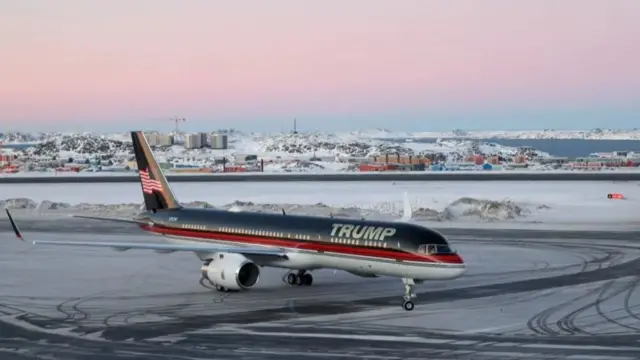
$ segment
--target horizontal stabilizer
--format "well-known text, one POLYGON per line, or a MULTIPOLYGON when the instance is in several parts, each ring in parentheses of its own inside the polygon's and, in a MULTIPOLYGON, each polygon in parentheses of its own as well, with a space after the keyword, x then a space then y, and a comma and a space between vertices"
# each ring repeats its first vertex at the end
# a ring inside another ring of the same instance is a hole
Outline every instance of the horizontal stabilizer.
POLYGON ((13 230, 17 238, 23 241, 24 241, 22 234, 14 220, 9 210, 7 209, 5 209, 6 213, 8 217, 13 230))
POLYGON ((132 219, 118 218, 102 217, 96 216, 74 215, 71 217, 78 218, 96 220, 105 221, 120 222, 125 223, 142 224, 146 224, 149 222, 148 221, 132 219))

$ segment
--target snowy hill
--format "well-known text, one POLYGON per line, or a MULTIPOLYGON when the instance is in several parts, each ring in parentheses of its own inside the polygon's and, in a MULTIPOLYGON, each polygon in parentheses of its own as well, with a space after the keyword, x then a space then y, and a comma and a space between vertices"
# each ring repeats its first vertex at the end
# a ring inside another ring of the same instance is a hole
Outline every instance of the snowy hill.
POLYGON ((413 150, 396 144, 384 141, 361 138, 354 136, 344 136, 340 134, 308 133, 290 134, 292 133, 283 133, 285 134, 263 135, 253 136, 253 140, 257 146, 256 150, 262 153, 281 154, 311 154, 316 153, 317 156, 358 157, 365 157, 388 153, 413 154, 413 150))
MULTIPOLYGON (((525 153, 520 149, 503 146, 495 143, 465 139, 439 140, 432 143, 416 143, 385 140, 378 138, 386 134, 388 138, 394 138, 391 132, 379 130, 367 133, 355 132, 340 134, 315 132, 294 134, 290 133, 262 134, 233 132, 229 132, 229 150, 201 149, 185 149, 180 145, 153 148, 160 159, 172 162, 200 162, 223 156, 231 158, 237 155, 257 155, 263 158, 274 159, 298 159, 309 160, 313 158, 321 158, 325 161, 333 161, 339 158, 355 157, 359 158, 385 154, 420 155, 443 161, 461 161, 464 156, 476 154, 509 158, 515 155, 542 156, 550 155, 542 152, 525 153)), ((9 134, 8 139, 30 139, 39 138, 41 142, 22 151, 27 155, 33 156, 69 158, 83 158, 99 156, 104 159, 115 156, 122 158, 132 155, 132 149, 129 133, 96 135, 85 133, 80 134, 56 133, 35 135, 9 134)), ((178 135, 177 143, 181 142, 178 135)))
MULTIPOLYGON (((338 138, 343 141, 352 141, 376 139, 432 138, 475 139, 572 139, 599 140, 640 140, 640 129, 625 129, 559 130, 548 129, 540 130, 530 130, 508 131, 497 130, 477 131, 468 131, 461 129, 456 129, 444 132, 432 132, 420 131, 416 132, 396 131, 378 128, 374 129, 353 131, 344 133, 324 134, 326 138, 338 138)), ((23 132, 7 133, 0 132, 0 141, 8 144, 17 143, 30 143, 54 140, 66 137, 89 136, 125 142, 129 141, 129 133, 98 134, 84 133, 27 133, 23 132)), ((291 134, 281 134, 271 135, 239 132, 234 129, 219 129, 216 133, 226 133, 232 138, 249 138, 253 137, 260 138, 281 136, 291 139, 291 134)), ((182 143, 182 134, 174 134, 178 143, 182 143)), ((315 138, 321 137, 322 133, 313 133, 315 138)))

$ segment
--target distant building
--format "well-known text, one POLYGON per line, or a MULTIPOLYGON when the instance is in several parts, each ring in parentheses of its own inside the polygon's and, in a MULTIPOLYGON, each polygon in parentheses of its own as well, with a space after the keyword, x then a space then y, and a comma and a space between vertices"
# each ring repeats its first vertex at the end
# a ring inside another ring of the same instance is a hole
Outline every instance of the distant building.
POLYGON ((13 154, 6 152, 8 153, 0 153, 0 166, 4 166, 10 164, 16 160, 17 158, 17 156, 13 154))
POLYGON ((235 154, 234 157, 234 164, 250 164, 257 163, 258 161, 258 156, 253 154, 235 154))
POLYGON ((211 148, 216 149, 227 149, 228 147, 228 136, 224 134, 214 134, 210 136, 210 142, 211 148))
POLYGON ((206 147, 208 144, 208 135, 205 133, 195 133, 191 134, 187 134, 185 137, 185 148, 189 148, 190 149, 206 147))
POLYGON ((564 164, 569 162, 569 158, 567 157, 535 157, 533 160, 534 162, 545 165, 548 164, 564 164))
POLYGON ((158 134, 145 134, 145 137, 150 146, 170 146, 174 144, 174 138, 172 135, 158 134))
POLYGON ((198 133, 186 134, 184 138, 184 145, 185 149, 193 149, 206 147, 208 144, 208 134, 206 133, 200 132, 198 133))
POLYGON ((196 133, 194 134, 186 134, 184 140, 184 148, 187 149, 191 149, 202 148, 203 146, 202 141, 202 137, 200 133, 196 133))

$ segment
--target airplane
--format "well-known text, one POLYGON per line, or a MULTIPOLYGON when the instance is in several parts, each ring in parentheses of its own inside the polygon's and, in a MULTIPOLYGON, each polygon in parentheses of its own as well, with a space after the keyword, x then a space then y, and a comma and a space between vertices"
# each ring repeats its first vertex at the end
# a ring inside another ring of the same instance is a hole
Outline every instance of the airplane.
MULTIPOLYGON (((194 252, 202 262, 201 276, 221 292, 249 290, 258 283, 262 266, 287 269, 286 282, 291 285, 310 286, 313 281, 311 272, 320 269, 342 270, 361 277, 389 276, 402 279, 405 290, 402 303, 404 311, 414 310, 415 286, 429 280, 447 280, 461 277, 467 268, 463 259, 450 245, 445 236, 435 230, 409 222, 413 216, 407 193, 404 198, 404 216, 394 221, 353 220, 345 218, 292 215, 281 213, 236 212, 218 209, 187 208, 180 205, 156 161, 142 131, 133 131, 131 134, 145 208, 141 213, 129 219, 78 215, 72 217, 135 224, 144 231, 164 238, 166 243, 101 242, 81 241, 32 241, 37 245, 104 247, 122 251, 133 249, 150 250, 163 254, 183 251, 194 252)), ((16 236, 24 242, 24 237, 7 209, 6 211, 16 236)))

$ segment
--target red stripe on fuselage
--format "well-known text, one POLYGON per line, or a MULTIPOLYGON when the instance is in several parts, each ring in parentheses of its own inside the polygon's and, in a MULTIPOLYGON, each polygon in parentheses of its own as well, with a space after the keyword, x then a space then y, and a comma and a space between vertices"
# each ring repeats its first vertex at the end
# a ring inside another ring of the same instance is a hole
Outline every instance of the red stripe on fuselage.
POLYGON ((154 226, 140 225, 143 230, 159 234, 201 239, 206 241, 206 239, 246 244, 277 247, 315 251, 330 252, 347 255, 367 256, 390 260, 398 260, 434 263, 463 264, 462 259, 456 254, 449 254, 431 255, 414 253, 385 249, 354 246, 323 242, 305 241, 268 237, 243 235, 206 231, 200 231, 185 229, 178 229, 155 225, 154 226))

